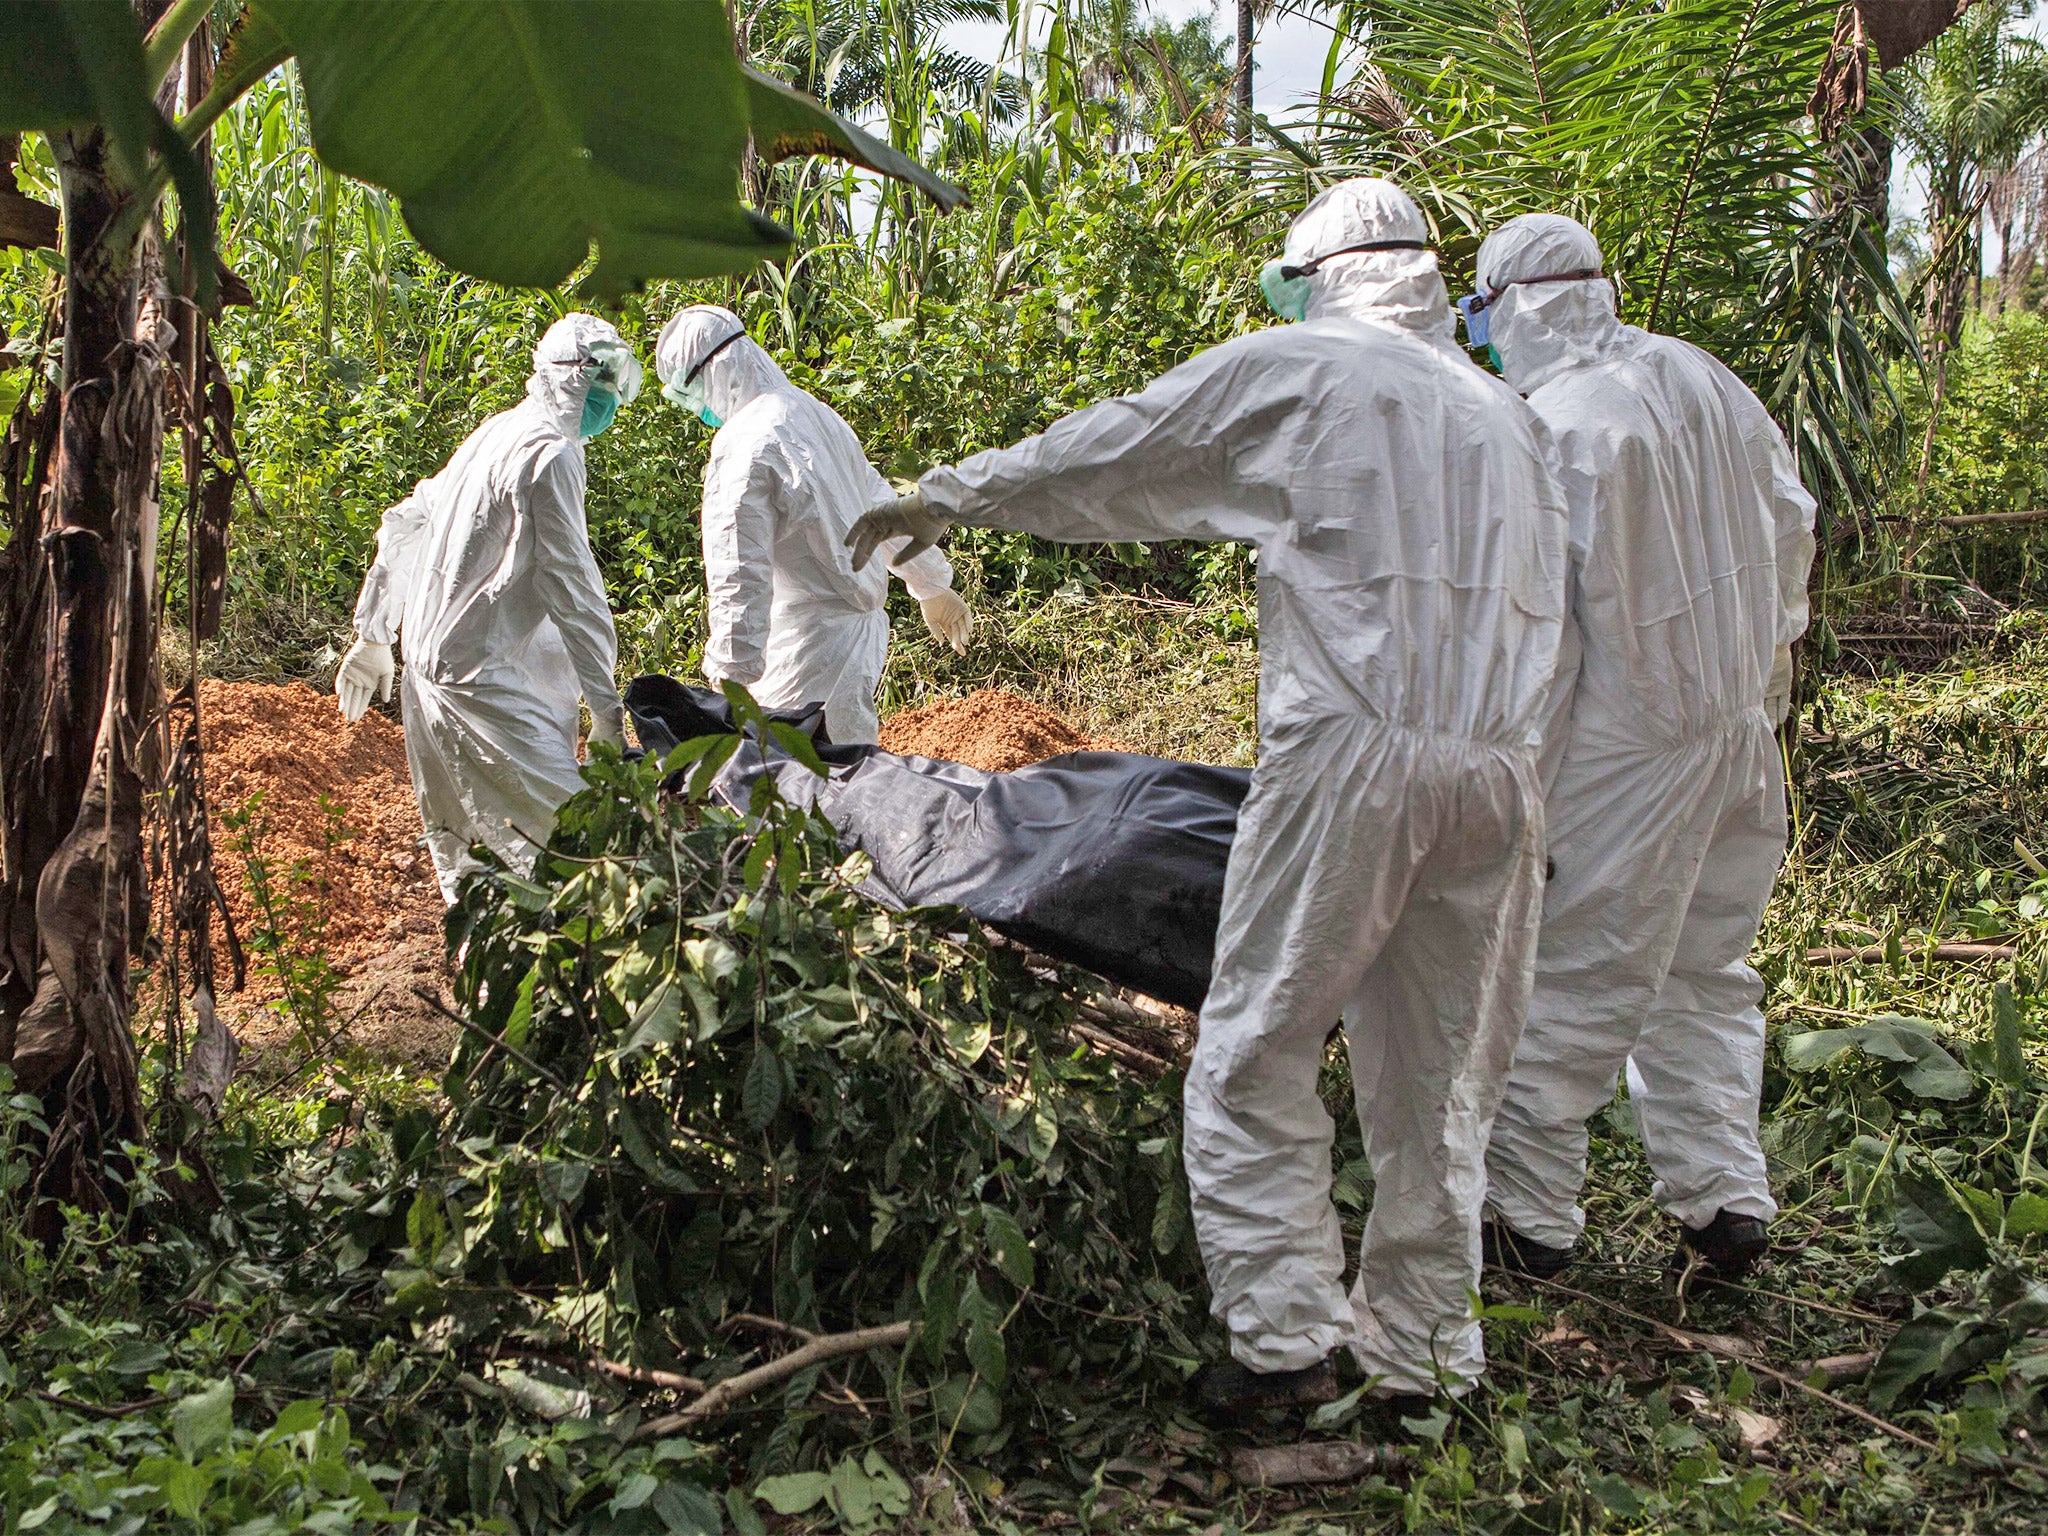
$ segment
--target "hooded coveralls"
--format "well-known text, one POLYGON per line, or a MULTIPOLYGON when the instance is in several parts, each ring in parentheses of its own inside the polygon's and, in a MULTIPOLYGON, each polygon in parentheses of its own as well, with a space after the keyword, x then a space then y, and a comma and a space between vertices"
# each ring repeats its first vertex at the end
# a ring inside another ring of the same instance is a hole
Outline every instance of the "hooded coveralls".
POLYGON ((356 603, 355 626, 363 640, 387 645, 404 636, 402 709, 411 775, 444 898, 453 903, 460 875, 477 866, 470 847, 480 842, 513 868, 530 868, 562 802, 582 787, 576 753, 580 695, 596 720, 618 722, 624 713, 615 684, 616 638, 605 590, 589 546, 584 509, 586 474, 579 424, 601 349, 623 347, 614 327, 590 315, 570 314, 551 327, 537 347, 525 401, 488 419, 467 438, 444 469, 383 515, 375 560, 356 603))
POLYGON ((656 368, 665 380, 688 370, 720 343, 737 335, 705 364, 697 381, 719 423, 705 474, 702 525, 710 633, 702 667, 714 682, 733 680, 748 686, 760 704, 774 711, 823 702, 828 733, 836 744, 873 744, 880 733, 875 701, 888 651, 887 579, 892 570, 920 602, 950 589, 954 572, 943 554, 932 548, 899 565, 889 558, 902 541, 884 547, 884 559, 856 572, 843 542, 848 529, 872 505, 895 494, 868 460, 854 432, 831 407, 792 384, 767 352, 741 333, 731 312, 705 305, 679 314, 662 337, 656 368))
MULTIPOLYGON (((926 473, 919 488, 935 514, 1065 541, 1235 538, 1258 545, 1261 753, 1228 865, 1214 970, 1185 1091, 1185 1151, 1195 1223, 1214 1298, 1237 1360, 1260 1372, 1304 1368, 1347 1343, 1394 1387, 1421 1389, 1479 1372, 1483 1348, 1466 1299, 1478 1276, 1484 1142, 1520 1024, 1539 913, 1543 832, 1535 742, 1556 659, 1564 597, 1566 520, 1533 413, 1459 352, 1434 255, 1420 250, 1331 256, 1313 276, 1307 320, 1230 340, 1169 371, 1141 392, 1080 410, 1033 439, 926 473), (1356 1286, 1347 1298, 1339 1221, 1331 1200, 1333 1124, 1316 1093, 1325 1040, 1342 1014, 1376 1188, 1356 1286)), ((1286 258, 1298 263, 1374 240, 1426 238, 1420 211, 1391 183, 1360 180, 1325 191, 1293 225, 1286 258)))
POLYGON ((1547 813, 1554 878, 1547 887, 1531 1008, 1488 1154, 1489 1204, 1518 1234, 1565 1248, 1581 1233, 1588 1117, 1608 1102, 1624 1062, 1632 1059, 1631 1096, 1665 1211, 1698 1229, 1723 1209, 1768 1220, 1776 1212, 1756 1134, 1765 1036, 1759 978, 1746 962, 1787 841, 1782 764, 1764 702, 1775 652, 1805 630, 1814 509, 1779 430, 1751 392, 1700 348, 1619 323, 1608 280, 1516 281, 1602 267, 1592 234, 1558 215, 1513 220, 1487 240, 1478 260, 1481 290, 1498 290, 1489 329, 1506 377, 1550 427, 1571 512, 1574 611, 1581 655, 1562 733, 1546 756, 1557 762, 1547 813))

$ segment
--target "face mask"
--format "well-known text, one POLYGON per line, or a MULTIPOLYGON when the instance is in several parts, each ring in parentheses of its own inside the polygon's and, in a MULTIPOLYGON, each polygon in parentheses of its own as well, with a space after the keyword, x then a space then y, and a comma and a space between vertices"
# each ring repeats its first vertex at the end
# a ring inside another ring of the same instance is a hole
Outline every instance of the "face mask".
POLYGON ((1489 342, 1486 346, 1487 354, 1496 370, 1504 374, 1504 364, 1496 345, 1489 342))
POLYGON ((578 432, 582 439, 589 440, 600 434, 610 426, 621 403, 618 394, 603 386, 593 385, 587 395, 578 432))
POLYGON ((1306 319, 1306 308, 1310 293, 1310 284, 1307 276, 1285 277, 1282 272, 1282 261, 1275 259, 1266 263, 1260 274, 1260 286, 1269 305, 1278 316, 1290 322, 1298 322, 1306 319))
POLYGON ((664 384, 662 392, 664 397, 679 408, 697 416, 706 426, 716 429, 722 425, 722 419, 709 405, 700 383, 693 381, 681 385, 664 384))

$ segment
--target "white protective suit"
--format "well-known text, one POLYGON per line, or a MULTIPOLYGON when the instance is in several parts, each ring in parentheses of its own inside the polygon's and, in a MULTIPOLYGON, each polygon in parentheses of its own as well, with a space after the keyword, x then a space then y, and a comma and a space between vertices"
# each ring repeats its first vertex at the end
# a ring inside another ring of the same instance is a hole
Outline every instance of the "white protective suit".
POLYGON ((1427 238, 1421 212, 1393 183, 1366 178, 1324 191, 1293 224, 1284 258, 1294 266, 1319 258, 1305 320, 1216 345, 1134 394, 1082 409, 1033 439, 926 473, 919 486, 931 511, 963 523, 1023 530, 1060 541, 1243 540, 1258 545, 1261 755, 1229 860, 1212 981, 1185 1090, 1185 1151, 1198 1239, 1235 1359, 1258 1372, 1303 1369, 1346 1343, 1395 1390, 1435 1390, 1440 1370, 1467 1382, 1484 1364, 1467 1292, 1477 1284, 1485 1138, 1519 1031, 1539 915, 1543 835, 1536 744, 1564 610, 1566 517, 1534 414, 1460 352, 1434 254, 1421 250, 1333 255, 1368 242, 1427 238), (1356 1287, 1346 1298, 1340 1223, 1330 1198, 1333 1125, 1316 1092, 1327 1037, 1341 1014, 1376 1186, 1356 1287))
POLYGON ((1573 607, 1581 655, 1547 810, 1551 864, 1531 1009, 1488 1155, 1489 1206, 1517 1232, 1549 1247, 1568 1248, 1581 1231, 1588 1117, 1609 1101, 1622 1063, 1633 1055, 1632 1099, 1665 1210, 1700 1229, 1723 1209, 1768 1220, 1775 1212, 1756 1132, 1764 1046, 1760 980, 1746 962, 1786 844, 1783 767, 1764 702, 1775 653, 1805 630, 1814 509, 1783 438, 1759 401, 1720 362, 1688 343, 1620 324, 1607 279, 1533 282, 1544 275, 1602 268, 1591 232, 1561 215, 1512 219, 1483 244, 1477 269, 1482 292, 1496 292, 1489 329, 1506 377, 1551 428, 1572 520, 1573 607))
POLYGON ((385 645, 404 637, 403 717, 411 774, 443 894, 452 904, 459 875, 476 866, 470 847, 479 842, 515 868, 529 868, 562 802, 582 787, 576 753, 580 698, 589 704, 597 732, 616 736, 624 712, 615 683, 616 638, 604 587, 589 546, 584 509, 586 470, 579 425, 592 380, 624 343, 610 323, 585 314, 570 314, 552 326, 537 346, 525 401, 484 421, 439 472, 383 516, 375 559, 356 604, 355 625, 363 641, 385 645))
POLYGON ((874 699, 886 660, 890 629, 885 605, 891 569, 920 602, 950 590, 954 572, 943 554, 932 548, 897 566, 889 560, 902 541, 884 548, 884 560, 856 573, 843 541, 848 530, 869 506, 894 494, 886 480, 872 467, 852 429, 832 408, 794 385, 728 309, 697 305, 674 316, 657 343, 657 373, 673 385, 712 353, 695 380, 719 422, 705 474, 702 524, 710 634, 702 665, 710 680, 742 682, 770 711, 823 702, 828 734, 836 744, 873 744, 880 730, 874 699))

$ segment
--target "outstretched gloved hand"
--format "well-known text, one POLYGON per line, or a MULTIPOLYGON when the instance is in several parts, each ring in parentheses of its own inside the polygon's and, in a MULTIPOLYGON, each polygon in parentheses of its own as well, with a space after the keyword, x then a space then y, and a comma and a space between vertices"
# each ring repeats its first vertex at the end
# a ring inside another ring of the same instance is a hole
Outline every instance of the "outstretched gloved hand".
POLYGON ((930 632, 957 653, 965 654, 967 640, 974 622, 971 608, 953 591, 948 589, 920 600, 921 612, 930 632))
POLYGON ((335 688, 345 720, 352 723, 362 719, 375 693, 386 703, 391 699, 395 668, 392 645, 357 639, 345 655, 336 674, 335 688))
POLYGON ((601 743, 624 749, 623 712, 600 713, 593 710, 591 727, 587 739, 588 746, 594 746, 601 743))
POLYGON ((930 511, 921 492, 914 491, 872 508, 853 525, 844 541, 851 552, 854 570, 863 569, 881 543, 901 536, 910 540, 892 559, 892 563, 900 565, 937 543, 951 525, 951 520, 930 511))

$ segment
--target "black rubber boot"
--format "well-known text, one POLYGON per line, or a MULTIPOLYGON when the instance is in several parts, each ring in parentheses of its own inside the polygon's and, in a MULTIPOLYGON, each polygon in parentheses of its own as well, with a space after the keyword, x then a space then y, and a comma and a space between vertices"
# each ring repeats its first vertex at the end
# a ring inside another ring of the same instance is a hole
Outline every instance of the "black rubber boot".
POLYGON ((1546 1280, 1555 1279, 1568 1269, 1574 1257, 1574 1249, 1552 1247, 1515 1232, 1505 1221, 1490 1217, 1482 1224, 1482 1254, 1485 1268, 1546 1280))
POLYGON ((1681 1271, 1697 1258, 1715 1278, 1732 1280, 1746 1276, 1769 1248, 1768 1225, 1760 1218, 1722 1209, 1704 1229, 1681 1226, 1679 1244, 1672 1264, 1681 1271))
POLYGON ((1321 1406, 1336 1400, 1340 1392, 1334 1358, 1329 1358, 1295 1371, 1257 1372, 1234 1361, 1205 1366, 1190 1380, 1188 1391, 1193 1406, 1204 1415, 1217 1418, 1234 1418, 1259 1409, 1321 1406))

